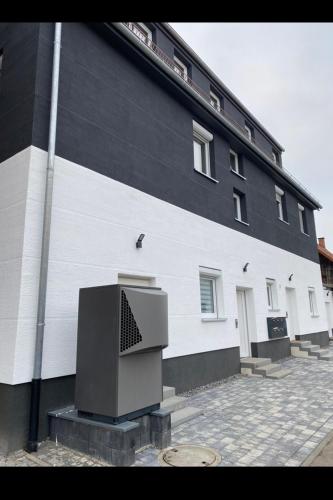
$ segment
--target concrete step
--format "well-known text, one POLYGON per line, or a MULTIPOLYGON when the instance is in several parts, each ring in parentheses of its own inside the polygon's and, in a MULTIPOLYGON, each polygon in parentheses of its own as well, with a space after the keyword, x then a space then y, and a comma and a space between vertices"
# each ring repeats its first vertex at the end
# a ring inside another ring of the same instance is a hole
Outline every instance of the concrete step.
POLYGON ((289 375, 293 371, 286 369, 282 369, 280 370, 272 373, 268 373, 266 376, 266 378, 275 379, 280 379, 285 377, 289 375))
POLYGON ((249 357, 245 358, 241 358, 240 362, 241 366, 241 368, 249 368, 253 369, 262 366, 266 365, 271 364, 271 358, 258 358, 249 357))
POLYGON ((327 349, 321 349, 310 352, 309 351, 309 355, 314 356, 316 356, 317 358, 321 358, 319 357, 329 355, 330 351, 327 349))
POLYGON ((306 351, 310 353, 315 352, 313 351, 318 351, 320 349, 320 345, 316 345, 310 344, 312 345, 301 346, 300 349, 302 351, 306 351))
POLYGON ((167 386, 163 386, 163 400, 165 400, 172 397, 176 395, 174 387, 167 386))
POLYGON ((172 412, 179 410, 185 407, 186 403, 188 400, 188 398, 176 396, 167 399, 161 402, 160 407, 164 409, 168 410, 172 412))
POLYGON ((301 341, 293 340, 291 341, 290 342, 291 346, 295 346, 295 347, 310 345, 311 343, 311 341, 301 341))
POLYGON ((302 351, 298 348, 300 347, 293 346, 291 348, 291 355, 294 357, 304 358, 308 358, 309 356, 308 352, 306 351, 302 351))
POLYGON ((204 413, 205 412, 201 409, 193 407, 185 407, 185 408, 178 410, 171 414, 171 428, 177 427, 183 423, 188 421, 204 413))
POLYGON ((318 358, 320 360, 330 361, 333 360, 333 355, 331 354, 326 354, 328 355, 323 355, 318 358))
POLYGON ((269 374, 273 373, 281 369, 281 365, 272 363, 267 365, 266 365, 258 367, 259 368, 254 368, 253 373, 256 374, 266 376, 269 374))

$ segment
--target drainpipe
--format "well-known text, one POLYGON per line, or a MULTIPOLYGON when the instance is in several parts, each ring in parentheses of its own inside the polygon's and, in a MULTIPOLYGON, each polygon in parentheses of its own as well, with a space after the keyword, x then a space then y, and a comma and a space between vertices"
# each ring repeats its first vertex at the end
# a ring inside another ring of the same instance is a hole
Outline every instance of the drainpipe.
POLYGON ((29 453, 37 451, 38 445, 39 413, 40 401, 41 379, 43 344, 45 321, 45 310, 47 283, 49 252, 53 186, 57 115, 59 74, 61 42, 61 35, 62 23, 55 23, 52 81, 50 116, 48 150, 48 159, 46 176, 42 244, 40 268, 39 287, 37 316, 34 364, 33 376, 31 386, 30 417, 28 442, 26 449, 29 453))

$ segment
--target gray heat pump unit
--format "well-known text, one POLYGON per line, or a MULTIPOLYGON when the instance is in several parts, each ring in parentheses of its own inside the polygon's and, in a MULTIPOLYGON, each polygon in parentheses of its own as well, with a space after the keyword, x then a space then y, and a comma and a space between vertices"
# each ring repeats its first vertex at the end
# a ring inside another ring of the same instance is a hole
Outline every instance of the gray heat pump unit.
POLYGON ((77 345, 77 365, 75 395, 75 405, 81 415, 95 419, 115 423, 158 409, 162 398, 162 349, 168 345, 168 317, 167 294, 159 288, 141 287, 126 285, 110 285, 80 289, 79 300, 78 334, 77 345))

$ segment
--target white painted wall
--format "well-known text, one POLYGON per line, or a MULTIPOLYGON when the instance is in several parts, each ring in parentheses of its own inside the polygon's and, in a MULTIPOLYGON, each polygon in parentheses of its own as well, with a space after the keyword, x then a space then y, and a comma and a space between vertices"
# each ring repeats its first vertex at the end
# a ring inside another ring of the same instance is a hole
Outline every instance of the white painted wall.
POLYGON ((328 290, 324 288, 323 291, 323 299, 325 303, 326 314, 327 322, 327 328, 329 331, 330 338, 331 337, 333 336, 332 332, 333 324, 333 291, 328 290))
MULTIPOLYGON (((319 265, 198 216, 61 158, 56 157, 54 203, 52 219, 43 366, 43 379, 75 373, 78 294, 80 287, 117 283, 118 273, 138 275, 155 278, 155 284, 169 293, 169 347, 163 351, 166 358, 231 347, 239 345, 239 335, 235 325, 237 315, 236 286, 252 288, 256 315, 256 329, 252 331, 251 341, 267 340, 266 316, 284 316, 286 311, 285 286, 296 286, 301 334, 327 330, 326 310, 324 305, 319 265), (200 304, 199 265, 222 269, 225 321, 206 323, 201 321, 200 304), (268 314, 265 277, 274 278, 278 281, 279 311, 268 314), (307 286, 316 287, 319 318, 310 318, 307 286), (142 249, 136 249, 135 243, 140 233, 145 233, 142 249), (251 262, 246 273, 241 270, 246 262, 251 262), (293 273, 293 280, 289 283, 288 276, 293 273)), ((3 375, 12 370, 12 384, 31 380, 34 347, 40 251, 42 229, 43 193, 47 154, 32 146, 28 188, 26 192, 26 219, 22 260, 20 302, 16 335, 15 358, 3 371, 3 375)), ((0 338, 7 329, 3 324, 0 338)))

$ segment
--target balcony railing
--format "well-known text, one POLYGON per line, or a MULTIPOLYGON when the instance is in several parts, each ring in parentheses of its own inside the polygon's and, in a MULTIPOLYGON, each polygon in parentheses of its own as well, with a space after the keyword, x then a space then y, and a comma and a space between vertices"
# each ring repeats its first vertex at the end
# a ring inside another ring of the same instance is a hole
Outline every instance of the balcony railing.
MULTIPOLYGON (((248 141, 256 145, 256 146, 266 158, 272 162, 273 158, 258 145, 252 135, 250 138, 246 129, 233 119, 221 106, 217 106, 215 102, 211 100, 211 96, 198 86, 185 72, 181 71, 172 59, 164 53, 162 49, 155 44, 138 26, 138 25, 132 22, 123 22, 122 24, 132 32, 138 39, 143 44, 147 47, 165 63, 181 79, 213 108, 215 112, 223 115, 225 119, 240 131, 248 141)), ((311 198, 321 207, 319 201, 311 194, 309 190, 298 181, 286 168, 276 164, 285 174, 311 198)))

